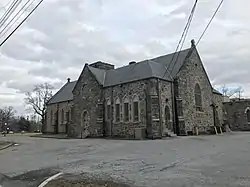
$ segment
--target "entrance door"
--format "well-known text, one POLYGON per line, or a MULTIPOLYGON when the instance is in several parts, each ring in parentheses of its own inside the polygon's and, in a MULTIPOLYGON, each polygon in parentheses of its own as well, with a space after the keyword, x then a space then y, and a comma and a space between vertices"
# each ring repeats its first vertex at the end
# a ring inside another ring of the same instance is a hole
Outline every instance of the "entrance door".
POLYGON ((81 138, 86 138, 89 134, 89 115, 87 111, 85 111, 87 110, 83 111, 81 118, 81 138))

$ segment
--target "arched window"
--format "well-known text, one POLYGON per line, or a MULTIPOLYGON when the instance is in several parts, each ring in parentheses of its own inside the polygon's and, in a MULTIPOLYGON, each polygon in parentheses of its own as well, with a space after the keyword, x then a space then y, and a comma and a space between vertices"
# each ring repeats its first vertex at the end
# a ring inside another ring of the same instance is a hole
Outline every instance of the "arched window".
POLYGON ((133 101, 132 110, 133 108, 133 121, 136 121, 134 122, 139 121, 139 100, 138 96, 134 96, 133 101))
POLYGON ((248 108, 246 112, 247 118, 247 122, 250 123, 250 109, 248 108))
POLYGON ((62 109, 61 112, 61 123, 65 122, 64 121, 64 109, 62 109))
POLYGON ((52 126, 53 124, 53 111, 51 109, 50 118, 50 122, 52 126))
POLYGON ((198 111, 202 111, 202 99, 201 90, 199 84, 196 84, 195 87, 195 102, 196 110, 198 111))
POLYGON ((120 101, 118 97, 115 102, 115 120, 116 122, 120 122, 120 101))
POLYGON ((124 120, 125 122, 129 121, 129 101, 127 97, 126 96, 123 100, 123 112, 124 120))
POLYGON ((106 114, 107 120, 110 120, 111 118, 111 101, 108 99, 106 103, 106 114))

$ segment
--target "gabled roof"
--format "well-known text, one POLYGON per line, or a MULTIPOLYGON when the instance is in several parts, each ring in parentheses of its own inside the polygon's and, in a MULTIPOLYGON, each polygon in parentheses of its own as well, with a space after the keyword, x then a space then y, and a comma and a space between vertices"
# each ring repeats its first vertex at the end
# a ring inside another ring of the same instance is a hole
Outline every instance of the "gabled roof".
POLYGON ((75 85, 77 81, 72 81, 74 82, 69 82, 64 85, 48 102, 47 104, 51 104, 67 101, 73 100, 73 94, 72 92, 75 85))
POLYGON ((89 66, 88 67, 89 69, 95 77, 99 84, 101 85, 105 84, 104 83, 105 78, 106 70, 96 68, 89 66))
MULTIPOLYGON (((106 74, 104 83, 104 87, 111 86, 124 83, 151 78, 155 77, 156 78, 163 78, 165 70, 163 66, 157 63, 152 61, 147 60, 142 62, 141 62, 122 67, 120 68, 107 71, 106 74)), ((164 78, 165 80, 171 80, 169 76, 167 74, 164 78)))
POLYGON ((179 52, 174 53, 165 55, 155 58, 154 58, 150 60, 158 63, 161 64, 164 68, 168 67, 168 72, 170 72, 172 77, 175 77, 179 71, 183 64, 188 54, 192 48, 188 48, 188 49, 183 50, 179 52), (173 62, 170 64, 171 60, 173 62), (177 57, 177 55, 178 56, 178 60, 177 57), (172 59, 173 57, 173 61, 172 59), (177 62, 176 60, 177 59, 177 62))
POLYGON ((149 78, 158 78, 163 79, 168 81, 172 81, 171 77, 175 77, 179 71, 183 64, 190 50, 190 48, 179 52, 179 57, 178 52, 162 56, 148 60, 143 61, 133 64, 127 65, 116 69, 108 70, 104 70, 88 66, 90 70, 96 78, 99 83, 105 87, 112 86, 120 84, 149 78), (168 67, 168 71, 166 73, 166 67, 168 67), (177 56, 178 56, 178 60, 176 62, 177 56), (170 64, 171 60, 173 62, 170 64), (174 55, 174 59, 172 59, 174 55))
MULTIPOLYGON (((190 49, 183 50, 179 52, 161 56, 156 58, 151 59, 128 65, 115 69, 108 70, 100 69, 89 66, 88 67, 91 72, 95 77, 99 84, 105 87, 112 86, 124 83, 151 78, 158 78, 163 79, 168 81, 172 81, 172 78, 176 77, 176 76, 183 64, 188 54, 192 48, 188 48, 190 49), (178 55, 178 60, 176 60, 178 55), (174 59, 172 59, 174 55, 174 59), (168 68, 166 72, 167 66, 168 68)), ((51 104, 71 100, 73 100, 73 96, 72 92, 75 86, 77 81, 72 81, 74 82, 67 83, 53 96, 47 104, 51 104)))

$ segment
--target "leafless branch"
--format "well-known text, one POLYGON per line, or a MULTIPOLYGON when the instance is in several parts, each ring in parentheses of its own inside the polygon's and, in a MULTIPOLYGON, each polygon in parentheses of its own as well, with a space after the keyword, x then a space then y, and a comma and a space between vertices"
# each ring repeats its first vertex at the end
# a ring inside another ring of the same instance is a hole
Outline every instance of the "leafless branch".
POLYGON ((30 105, 35 113, 42 117, 42 121, 45 117, 46 108, 46 104, 52 96, 52 94, 53 86, 48 83, 43 83, 45 84, 39 84, 34 86, 34 88, 32 92, 28 92, 27 91, 25 100, 28 105, 30 105))

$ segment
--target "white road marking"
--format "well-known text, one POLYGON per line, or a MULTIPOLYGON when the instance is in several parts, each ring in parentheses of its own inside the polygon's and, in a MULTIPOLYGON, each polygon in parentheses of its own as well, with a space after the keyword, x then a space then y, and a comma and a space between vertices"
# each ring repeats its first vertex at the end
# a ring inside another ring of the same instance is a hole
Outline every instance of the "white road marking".
MULTIPOLYGON (((49 182, 55 179, 64 173, 61 172, 59 173, 58 173, 50 177, 41 183, 38 187, 43 187, 49 182)), ((0 185, 0 187, 1 187, 1 186, 0 185)))

